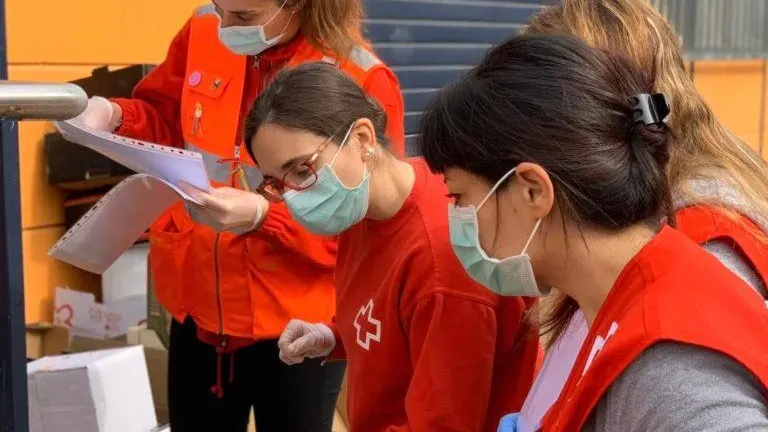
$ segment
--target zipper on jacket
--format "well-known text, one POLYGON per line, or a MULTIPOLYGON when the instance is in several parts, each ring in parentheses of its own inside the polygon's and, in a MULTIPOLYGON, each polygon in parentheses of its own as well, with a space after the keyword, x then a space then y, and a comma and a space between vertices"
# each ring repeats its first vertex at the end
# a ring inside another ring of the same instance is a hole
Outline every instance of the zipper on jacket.
POLYGON ((217 231, 216 233, 214 245, 214 262, 215 282, 217 302, 218 316, 218 332, 219 336, 223 336, 223 315, 221 295, 220 288, 221 283, 220 282, 219 255, 220 232, 217 231))

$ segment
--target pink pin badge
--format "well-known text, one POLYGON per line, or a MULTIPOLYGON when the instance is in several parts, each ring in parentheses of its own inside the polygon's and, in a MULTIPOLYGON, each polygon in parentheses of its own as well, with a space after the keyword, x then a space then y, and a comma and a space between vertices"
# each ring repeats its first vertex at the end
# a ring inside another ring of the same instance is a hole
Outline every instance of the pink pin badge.
POLYGON ((188 84, 193 87, 199 85, 202 79, 201 73, 196 71, 190 74, 188 78, 188 84))

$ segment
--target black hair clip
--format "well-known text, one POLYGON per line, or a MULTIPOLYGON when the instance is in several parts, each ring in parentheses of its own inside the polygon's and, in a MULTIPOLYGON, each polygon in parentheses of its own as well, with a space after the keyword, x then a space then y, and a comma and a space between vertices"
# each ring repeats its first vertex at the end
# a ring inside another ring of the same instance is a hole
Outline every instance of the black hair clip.
POLYGON ((633 123, 643 123, 646 125, 659 124, 667 121, 670 113, 670 108, 667 99, 663 93, 659 93, 651 94, 644 93, 633 95, 631 99, 633 106, 633 123))

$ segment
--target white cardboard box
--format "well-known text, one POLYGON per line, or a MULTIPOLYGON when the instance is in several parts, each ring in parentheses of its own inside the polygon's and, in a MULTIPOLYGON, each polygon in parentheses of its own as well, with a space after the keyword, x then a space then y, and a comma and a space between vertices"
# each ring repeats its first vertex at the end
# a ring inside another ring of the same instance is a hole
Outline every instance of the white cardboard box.
POLYGON ((127 298, 104 304, 97 303, 93 294, 57 287, 55 291, 54 312, 54 324, 70 328, 70 336, 77 336, 95 339, 108 339, 118 337, 127 333, 129 327, 142 325, 146 323, 146 296, 142 298, 127 298))
POLYGON ((157 424, 143 348, 138 346, 89 352, 68 355, 43 358, 27 364, 29 397, 30 432, 146 432, 155 428, 157 424))

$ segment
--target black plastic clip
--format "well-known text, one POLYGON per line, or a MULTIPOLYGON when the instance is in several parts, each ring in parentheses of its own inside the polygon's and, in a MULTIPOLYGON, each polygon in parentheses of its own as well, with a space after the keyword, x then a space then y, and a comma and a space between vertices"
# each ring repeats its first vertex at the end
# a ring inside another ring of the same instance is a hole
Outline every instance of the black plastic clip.
POLYGON ((670 108, 666 96, 662 93, 656 93, 654 94, 637 94, 633 95, 631 100, 633 104, 633 117, 634 123, 643 123, 647 125, 663 123, 667 121, 670 113, 670 108))

